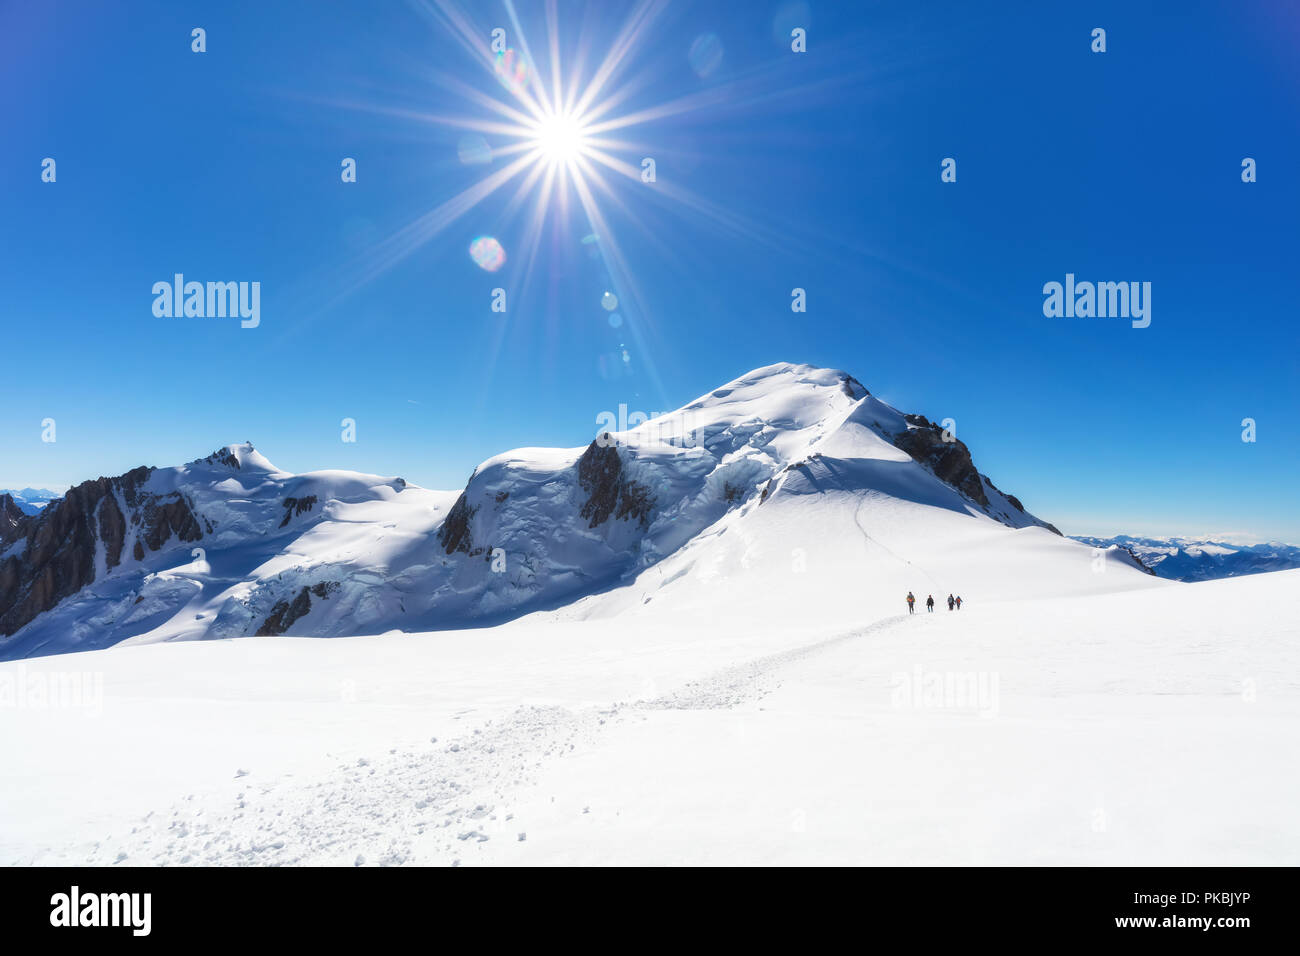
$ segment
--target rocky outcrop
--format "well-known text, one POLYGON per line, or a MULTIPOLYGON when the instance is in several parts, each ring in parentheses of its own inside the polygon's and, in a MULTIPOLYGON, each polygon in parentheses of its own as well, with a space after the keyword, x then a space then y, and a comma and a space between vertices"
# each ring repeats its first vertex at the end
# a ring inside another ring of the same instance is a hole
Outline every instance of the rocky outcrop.
POLYGON ((448 555, 458 551, 468 554, 471 549, 470 522, 477 510, 477 506, 471 507, 468 503, 466 493, 462 492, 447 516, 438 532, 438 540, 448 555))
POLYGON ((0 501, 0 539, 6 547, 18 545, 0 564, 0 636, 10 636, 38 615, 95 581, 97 550, 102 546, 106 572, 121 565, 126 543, 134 532, 135 540, 130 556, 138 562, 149 552, 159 551, 175 536, 182 542, 198 541, 204 532, 192 503, 181 492, 153 493, 145 488, 154 469, 143 466, 113 478, 102 477, 77 485, 59 500, 21 522, 12 521, 12 513, 0 501))
POLYGON ((893 443, 931 471, 941 480, 955 488, 987 509, 990 505, 979 473, 975 468, 968 447, 954 436, 947 436, 952 440, 945 440, 945 430, 920 415, 905 414, 904 418, 910 427, 893 436, 893 443))
POLYGON ((1124 546, 1124 550, 1133 558, 1133 560, 1140 569, 1153 576, 1157 576, 1157 572, 1151 566, 1147 565, 1132 547, 1124 546))
POLYGON ((169 495, 150 499, 143 504, 142 538, 150 551, 160 551, 174 533, 182 543, 200 540, 203 534, 191 503, 180 493, 173 492, 169 495))
POLYGON ((224 465, 239 470, 241 467, 239 459, 235 456, 231 449, 227 446, 216 451, 202 460, 208 464, 224 465))
POLYGON ((577 463, 579 485, 589 496, 580 508, 580 517, 589 520, 588 528, 595 528, 613 516, 618 520, 636 519, 643 530, 649 526, 649 515, 656 501, 647 487, 626 477, 621 457, 607 432, 602 439, 594 440, 577 463))
POLYGON ((280 528, 286 527, 292 517, 311 511, 316 503, 318 496, 310 495, 302 498, 286 497, 282 502, 285 512, 283 519, 279 524, 280 528))
POLYGON ((7 494, 0 495, 0 551, 4 550, 12 543, 25 535, 26 520, 28 516, 17 504, 11 495, 7 494))
POLYGON ((864 385, 851 375, 845 375, 842 381, 841 388, 845 395, 855 401, 871 395, 869 391, 864 385))
POLYGON ((271 612, 256 632, 256 636, 278 636, 284 634, 295 622, 309 613, 312 606, 311 595, 324 599, 340 587, 339 582, 327 581, 303 587, 292 601, 279 601, 273 607, 271 612))

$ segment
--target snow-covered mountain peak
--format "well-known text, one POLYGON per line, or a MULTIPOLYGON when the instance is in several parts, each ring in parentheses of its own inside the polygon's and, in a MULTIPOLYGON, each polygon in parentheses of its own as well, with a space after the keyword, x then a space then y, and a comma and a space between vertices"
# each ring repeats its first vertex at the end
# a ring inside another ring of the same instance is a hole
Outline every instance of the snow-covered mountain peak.
POLYGON ((842 371, 785 363, 759 368, 695 399, 684 407, 613 434, 620 444, 643 445, 659 442, 679 447, 714 444, 719 435, 752 435, 742 426, 761 422, 768 438, 783 436, 783 444, 793 450, 815 437, 789 438, 810 428, 823 432, 841 422, 858 400, 870 394, 858 381, 842 371))
MULTIPOLYGON (((1067 592, 1094 587, 1091 550, 1060 537, 977 470, 965 444, 926 418, 891 408, 846 372, 785 363, 753 370, 669 413, 644 421, 621 414, 583 448, 518 448, 482 462, 460 492, 427 491, 397 478, 330 470, 295 475, 278 469, 249 443, 235 444, 173 469, 141 467, 118 477, 84 482, 37 519, 10 510, 0 533, 0 599, 0 654, 19 656, 122 642, 297 633, 325 636, 462 626, 539 611, 605 614, 650 602, 713 610, 721 568, 736 560, 743 572, 768 555, 770 578, 745 578, 759 609, 766 590, 801 587, 812 604, 841 613, 867 574, 892 587, 919 587, 911 555, 924 555, 933 580, 954 543, 997 550, 1004 573, 988 579, 985 594, 1019 581, 1041 562, 1064 570, 1043 580, 1067 592), (797 577, 806 557, 814 553, 834 562, 821 576, 797 577), (72 569, 50 589, 46 571, 55 560, 72 569)), ((1133 570, 1137 562, 1117 547, 1115 560, 1133 570)))
POLYGON ((241 443, 225 445, 208 456, 189 463, 191 470, 205 465, 233 470, 245 474, 253 474, 279 476, 285 476, 289 474, 276 467, 249 442, 245 441, 241 443))

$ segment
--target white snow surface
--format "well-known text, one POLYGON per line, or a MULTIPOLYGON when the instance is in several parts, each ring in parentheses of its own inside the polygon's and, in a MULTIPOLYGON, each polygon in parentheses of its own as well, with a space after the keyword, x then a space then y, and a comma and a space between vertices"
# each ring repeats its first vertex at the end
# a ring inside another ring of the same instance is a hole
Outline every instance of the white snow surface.
POLYGON ((856 627, 838 633, 805 626, 771 594, 767 626, 733 624, 724 611, 690 625, 640 618, 563 623, 533 619, 480 630, 320 640, 263 638, 130 647, 0 664, 0 686, 27 696, 0 712, 7 785, 0 790, 0 864, 949 864, 1295 864, 1300 857, 1299 780, 1290 761, 1300 709, 1300 627, 1278 608, 1300 591, 1300 571, 1201 583, 1005 601, 968 597, 963 610, 903 615, 895 592, 886 615, 867 610, 856 627), (38 705, 31 696, 85 674, 85 707, 38 705))

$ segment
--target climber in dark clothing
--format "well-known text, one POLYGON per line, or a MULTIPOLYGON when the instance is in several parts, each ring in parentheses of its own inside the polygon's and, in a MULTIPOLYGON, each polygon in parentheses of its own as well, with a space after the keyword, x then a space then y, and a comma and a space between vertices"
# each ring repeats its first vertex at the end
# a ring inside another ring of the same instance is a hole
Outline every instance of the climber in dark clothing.
POLYGON ((935 602, 933 596, 929 595, 926 603, 928 612, 933 612, 935 602))
POLYGON ((947 603, 950 611, 954 610, 955 601, 954 596, 950 594, 947 599, 947 603))
POLYGON ((914 606, 915 598, 913 594, 909 591, 906 599, 909 611, 909 615, 910 614, 914 613, 914 606))

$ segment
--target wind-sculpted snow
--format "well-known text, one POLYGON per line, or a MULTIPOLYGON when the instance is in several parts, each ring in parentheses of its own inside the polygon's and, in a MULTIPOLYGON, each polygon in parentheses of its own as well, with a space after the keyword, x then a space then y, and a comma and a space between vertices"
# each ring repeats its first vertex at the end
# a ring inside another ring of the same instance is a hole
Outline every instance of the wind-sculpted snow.
MULTIPOLYGON (((770 554, 804 549, 796 532, 770 532, 761 512, 793 513, 796 527, 825 526, 823 512, 836 518, 816 550, 857 548, 857 504, 884 519, 910 507, 918 544, 935 533, 937 511, 962 518, 953 530, 984 528, 1004 547, 1014 529, 1056 532, 976 471, 968 447, 921 416, 904 414, 873 397, 863 385, 844 372, 785 364, 755 370, 677 410, 623 431, 601 431, 586 448, 522 448, 496 456, 479 465, 461 493, 428 491, 398 479, 335 470, 296 475, 279 470, 249 444, 232 445, 176 469, 139 469, 119 479, 102 479, 91 498, 76 489, 35 517, 7 511, 6 547, 0 558, 0 598, 28 600, 0 643, 0 657, 12 658, 133 643, 275 634, 333 636, 481 625, 532 612, 587 614, 599 607, 628 606, 630 589, 661 606, 725 557, 714 545, 728 531, 770 554), (40 527, 57 525, 78 508, 78 532, 67 568, 54 570, 60 588, 40 590, 40 527)), ((1061 593, 1089 586, 1072 578, 1084 547, 1070 543, 1065 551, 1040 543, 1033 547, 1063 556, 1061 593)), ((787 574, 771 586, 795 592, 806 588, 787 574)), ((870 574, 870 554, 845 559, 870 574)), ((828 594, 836 579, 821 579, 828 594)))

